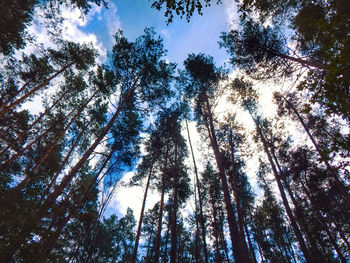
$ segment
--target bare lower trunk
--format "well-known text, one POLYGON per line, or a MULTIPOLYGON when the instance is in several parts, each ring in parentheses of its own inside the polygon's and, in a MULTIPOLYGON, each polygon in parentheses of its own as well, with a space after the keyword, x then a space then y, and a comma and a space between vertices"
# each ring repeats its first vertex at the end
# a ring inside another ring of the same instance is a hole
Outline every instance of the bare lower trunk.
POLYGON ((160 253, 160 245, 161 237, 162 223, 163 213, 164 199, 165 183, 165 179, 163 174, 162 177, 162 188, 160 204, 158 219, 158 224, 157 233, 155 239, 154 245, 155 255, 153 262, 155 263, 159 263, 160 253))
POLYGON ((350 198, 349 191, 339 179, 335 169, 329 164, 328 160, 324 157, 320 148, 318 144, 313 136, 310 131, 307 125, 304 121, 302 117, 292 103, 283 96, 282 97, 294 112, 304 129, 311 141, 319 155, 321 159, 324 163, 329 173, 335 182, 336 185, 339 191, 341 192, 350 207, 350 198))
POLYGON ((205 259, 205 262, 208 263, 208 254, 206 240, 206 232, 204 220, 203 211, 202 198, 200 189, 199 182, 198 172, 195 159, 189 131, 188 126, 187 119, 186 122, 186 126, 189 142, 192 158, 194 166, 195 173, 196 179, 196 183, 198 195, 199 205, 200 211, 200 215, 201 231, 203 243, 203 247, 205 259))
POLYGON ((215 132, 213 119, 209 102, 208 98, 205 94, 206 113, 206 117, 208 133, 210 139, 211 145, 214 152, 215 159, 217 164, 222 185, 222 190, 223 190, 225 206, 227 214, 229 228, 233 250, 235 262, 251 262, 248 251, 247 247, 244 240, 242 240, 242 236, 239 231, 232 206, 230 194, 226 176, 224 170, 223 162, 222 157, 217 141, 215 132))
POLYGON ((311 263, 312 259, 310 255, 303 237, 299 227, 296 222, 293 214, 290 207, 286 196, 281 182, 279 174, 272 159, 271 155, 268 148, 268 145, 258 124, 256 120, 252 117, 254 122, 255 122, 258 133, 259 136, 263 144, 264 150, 267 156, 269 161, 279 190, 282 200, 284 206, 287 214, 292 226, 294 232, 306 261, 306 263, 311 263))
POLYGON ((140 214, 136 236, 135 241, 134 247, 133 254, 131 258, 131 263, 133 263, 135 262, 137 257, 137 253, 140 235, 141 234, 141 230, 145 207, 147 195, 151 177, 153 168, 153 159, 152 162, 148 176, 145 189, 142 206, 140 214))

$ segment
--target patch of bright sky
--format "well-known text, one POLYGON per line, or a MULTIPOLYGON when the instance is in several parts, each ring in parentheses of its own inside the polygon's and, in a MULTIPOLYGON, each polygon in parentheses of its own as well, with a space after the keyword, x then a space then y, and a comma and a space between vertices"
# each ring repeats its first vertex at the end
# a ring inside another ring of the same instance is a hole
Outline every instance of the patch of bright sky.
POLYGON ((164 16, 164 11, 157 11, 151 7, 151 1, 143 0, 125 1, 118 0, 110 0, 108 9, 103 8, 91 21, 81 29, 86 33, 90 33, 94 34, 107 50, 111 50, 114 41, 113 35, 117 30, 122 29, 125 35, 129 40, 133 40, 142 34, 145 27, 154 27, 155 31, 163 37, 165 47, 168 51, 167 59, 171 62, 174 62, 181 66, 189 53, 205 53, 214 57, 218 65, 222 65, 228 58, 225 50, 219 48, 218 44, 220 33, 229 30, 233 20, 235 20, 235 5, 234 1, 225 0, 223 5, 214 5, 203 10, 204 14, 203 16, 196 14, 192 17, 189 23, 185 20, 175 16, 171 24, 166 25, 167 20, 164 16))

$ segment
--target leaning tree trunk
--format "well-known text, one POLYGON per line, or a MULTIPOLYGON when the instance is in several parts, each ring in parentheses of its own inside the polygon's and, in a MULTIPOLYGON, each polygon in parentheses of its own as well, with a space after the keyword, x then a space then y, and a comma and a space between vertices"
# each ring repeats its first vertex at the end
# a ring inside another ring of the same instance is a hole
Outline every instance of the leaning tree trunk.
POLYGON ((142 224, 144 213, 144 212, 146 201, 148 191, 151 177, 153 168, 153 159, 152 162, 148 176, 145 189, 140 215, 135 241, 134 247, 133 254, 131 258, 131 263, 135 263, 136 262, 138 246, 140 237, 142 224))
POLYGON ((35 92, 39 90, 45 86, 48 85, 51 80, 55 78, 73 65, 74 65, 74 62, 72 62, 68 64, 51 76, 43 81, 43 82, 36 86, 31 90, 20 98, 18 99, 8 106, 4 105, 1 105, 0 112, 0 116, 8 112, 15 107, 21 103, 26 99, 31 96, 35 94, 35 92))
POLYGON ((299 113, 298 111, 290 101, 283 96, 282 97, 286 102, 288 105, 294 112, 304 129, 311 141, 319 155, 321 159, 324 163, 329 173, 335 182, 337 187, 341 192, 348 204, 349 206, 350 204, 350 197, 348 189, 347 189, 339 179, 335 170, 334 169, 323 155, 321 150, 318 144, 313 136, 310 131, 307 125, 304 121, 302 117, 299 113))
MULTIPOLYGON (((232 166, 231 181, 234 194, 234 197, 236 205, 238 220, 240 231, 241 237, 245 242, 245 238, 244 233, 245 233, 244 226, 244 220, 243 213, 241 205, 239 193, 238 178, 239 175, 237 165, 235 159, 234 152, 234 148, 232 136, 233 136, 232 131, 231 129, 230 131, 229 144, 230 147, 231 157, 232 166)), ((248 231, 246 235, 249 235, 248 231)), ((252 257, 253 261, 255 260, 252 257)))
POLYGON ((273 173, 275 177, 282 200, 284 206, 286 210, 287 215, 290 221, 295 234, 301 249, 306 261, 306 263, 311 263, 312 259, 298 225, 297 224, 290 207, 285 193, 281 182, 279 174, 272 159, 271 155, 268 148, 268 145, 258 124, 256 120, 252 117, 253 121, 255 122, 258 133, 259 136, 263 144, 264 150, 267 156, 271 166, 273 173))
POLYGON ((133 94, 137 84, 139 76, 137 77, 132 86, 127 93, 123 97, 116 111, 113 116, 102 130, 98 137, 96 138, 94 142, 79 160, 75 166, 71 170, 62 180, 60 184, 56 187, 51 195, 47 199, 43 206, 43 210, 51 206, 62 192, 65 188, 71 181, 93 152, 107 134, 109 132, 124 106, 126 102, 133 94))
MULTIPOLYGON (((42 118, 50 112, 57 104, 57 103, 61 101, 69 91, 69 89, 66 90, 66 91, 62 93, 60 97, 55 101, 54 101, 52 105, 43 112, 27 127, 25 131, 21 132, 17 137, 16 140, 17 142, 22 140, 34 126, 40 122, 42 118)), ((4 154, 10 150, 13 146, 9 145, 0 152, 0 156, 4 154)))
POLYGON ((33 177, 40 167, 49 156, 52 151, 56 146, 61 139, 65 134, 72 124, 80 115, 86 107, 96 95, 98 92, 98 90, 94 92, 94 93, 78 110, 74 115, 72 118, 60 133, 57 137, 51 144, 44 154, 43 155, 28 174, 20 184, 17 185, 15 189, 22 189, 33 177))
MULTIPOLYGON (((61 194, 74 177, 90 156, 106 135, 110 130, 126 102, 133 94, 136 88, 139 77, 138 76, 129 90, 123 97, 116 111, 112 117, 102 130, 99 135, 94 142, 78 161, 77 163, 66 176, 64 176, 59 185, 55 187, 53 191, 49 197, 45 200, 42 206, 37 209, 35 207, 30 214, 30 218, 27 219, 30 226, 23 233, 21 239, 25 240, 25 239, 30 233, 32 228, 34 228, 41 220, 46 211, 54 204, 56 200, 61 194)), ((10 244, 9 246, 13 245, 16 247, 23 245, 17 242, 14 244, 10 244)))
POLYGON ((186 121, 186 126, 188 137, 191 153, 194 166, 194 168, 196 179, 196 183, 198 195, 199 204, 200 214, 201 231, 203 242, 203 247, 205 259, 205 262, 208 263, 208 254, 206 240, 206 232, 204 220, 203 211, 203 205, 201 193, 199 183, 198 171, 197 168, 192 145, 187 120, 186 121))

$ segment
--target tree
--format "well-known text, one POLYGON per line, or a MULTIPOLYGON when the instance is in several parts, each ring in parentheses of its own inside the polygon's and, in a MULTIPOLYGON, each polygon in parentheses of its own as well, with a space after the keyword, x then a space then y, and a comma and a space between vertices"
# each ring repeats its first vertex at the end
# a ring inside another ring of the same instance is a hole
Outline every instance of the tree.
POLYGON ((329 115, 336 114, 349 121, 349 104, 348 79, 344 78, 349 70, 349 52, 346 46, 349 41, 349 36, 345 34, 349 28, 349 4, 342 0, 334 0, 326 3, 322 1, 279 1, 251 0, 243 2, 240 9, 243 14, 241 18, 243 28, 239 30, 234 30, 229 33, 223 33, 221 46, 225 47, 230 55, 234 66, 244 69, 247 73, 252 74, 261 79, 276 79, 280 76, 291 76, 295 71, 296 64, 308 69, 308 74, 299 84, 298 89, 308 91, 312 96, 311 102, 321 104, 329 115), (292 29, 294 37, 289 38, 281 35, 286 26, 292 29), (261 19, 258 23, 248 16, 253 8, 261 19), (270 18, 273 22, 271 26, 263 26, 263 22, 270 18), (288 43, 294 41, 296 47, 293 52, 288 43))
POLYGON ((55 6, 68 5, 79 8, 84 14, 88 13, 92 3, 94 4, 107 6, 107 2, 103 0, 67 0, 61 1, 57 0, 53 1, 42 1, 34 0, 24 1, 12 0, 5 2, 0 12, 0 33, 2 36, 0 43, 0 52, 6 55, 12 54, 14 51, 25 47, 27 41, 30 40, 30 36, 26 32, 27 27, 31 24, 35 13, 35 8, 39 6, 44 9, 47 8, 51 13, 52 11, 51 18, 55 18, 55 16, 60 15, 60 11, 55 8, 55 6))
MULTIPOLYGON (((172 21, 174 17, 173 11, 174 12, 182 18, 184 15, 186 18, 187 22, 189 22, 192 15, 197 11, 198 14, 203 15, 202 11, 203 7, 207 7, 211 5, 211 0, 187 0, 183 1, 165 0, 157 0, 159 1, 154 1, 152 4, 152 8, 156 8, 157 10, 161 10, 165 5, 165 18, 166 16, 168 20, 167 22, 168 24, 172 22, 172 21)), ((217 0, 215 4, 221 4, 222 0, 217 0)))
POLYGON ((183 84, 185 87, 185 93, 188 99, 194 97, 196 119, 199 126, 206 127, 210 141, 210 144, 213 150, 219 173, 224 195, 224 199, 227 215, 234 255, 236 261, 250 262, 248 250, 245 241, 239 231, 233 209, 226 175, 224 170, 223 157, 219 147, 214 124, 212 103, 210 101, 214 96, 216 90, 219 86, 219 82, 224 79, 225 75, 223 70, 217 69, 214 64, 213 59, 202 54, 197 55, 191 54, 184 63, 186 69, 183 73, 183 84))

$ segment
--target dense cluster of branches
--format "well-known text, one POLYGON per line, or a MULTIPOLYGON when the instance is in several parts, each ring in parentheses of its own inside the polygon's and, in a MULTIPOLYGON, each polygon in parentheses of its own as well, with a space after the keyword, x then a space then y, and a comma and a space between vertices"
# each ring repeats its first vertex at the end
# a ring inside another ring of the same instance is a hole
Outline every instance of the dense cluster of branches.
MULTIPOLYGON (((349 132, 349 54, 350 5, 346 0, 316 1, 244 0, 238 4, 241 16, 241 28, 222 34, 220 45, 227 49, 232 66, 241 69, 242 75, 231 80, 227 69, 216 66, 213 58, 204 54, 189 54, 183 67, 175 76, 176 65, 166 61, 162 39, 149 27, 132 43, 120 31, 116 33, 114 45, 107 62, 101 65, 97 61, 97 51, 90 45, 71 42, 56 38, 54 48, 37 47, 31 52, 22 49, 30 39, 24 32, 35 16, 35 8, 46 7, 50 15, 59 14, 61 5, 74 5, 87 14, 91 4, 107 4, 101 0, 34 1, 7 1, 9 13, 0 11, 1 51, 0 138, 0 257, 1 262, 169 262, 234 262, 347 263, 350 259, 349 132), (137 222, 130 208, 123 217, 103 215, 117 188, 143 186, 144 192, 140 216, 137 222), (259 104, 259 94, 254 81, 290 79, 298 83, 297 91, 274 94, 277 116, 266 118, 259 104), (202 141, 202 151, 205 161, 197 162, 188 121, 195 122, 202 141), (224 94, 232 107, 225 114, 216 112, 216 106, 224 94), (235 116, 243 112, 248 113, 254 126, 250 132, 235 116), (146 210, 150 190, 160 197, 151 209, 146 210), (257 173, 252 177, 247 175, 248 163, 256 159, 257 173), (135 171, 128 186, 120 182, 125 172, 135 171), (26 108, 32 99, 43 101, 35 111, 26 108), (296 33, 291 39, 282 34, 286 25, 296 33)), ((173 11, 189 20, 195 10, 199 12, 212 1, 155 1, 152 6, 160 10, 165 3, 169 23, 173 18, 173 11)))

